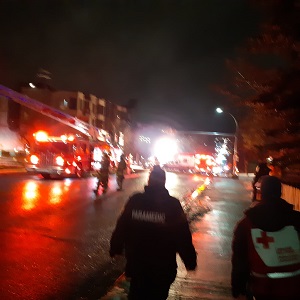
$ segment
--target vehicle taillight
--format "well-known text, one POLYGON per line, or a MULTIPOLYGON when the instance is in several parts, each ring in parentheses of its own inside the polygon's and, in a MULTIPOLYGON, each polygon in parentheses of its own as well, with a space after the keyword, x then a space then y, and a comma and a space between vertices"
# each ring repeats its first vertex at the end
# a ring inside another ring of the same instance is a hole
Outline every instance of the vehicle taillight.
POLYGON ((36 155, 35 155, 31 155, 30 158, 31 163, 36 165, 37 163, 38 165, 39 159, 36 155))
POLYGON ((56 164, 60 166, 63 166, 64 164, 64 160, 61 156, 57 156, 56 159, 56 164))

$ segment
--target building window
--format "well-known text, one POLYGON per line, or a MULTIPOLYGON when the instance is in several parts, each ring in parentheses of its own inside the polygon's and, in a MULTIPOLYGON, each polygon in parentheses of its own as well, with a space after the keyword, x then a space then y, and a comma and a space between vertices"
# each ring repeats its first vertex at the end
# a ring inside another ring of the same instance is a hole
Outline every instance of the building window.
POLYGON ((97 109, 97 114, 105 115, 104 114, 104 107, 102 106, 98 106, 97 109))
POLYGON ((85 101, 83 101, 82 106, 82 111, 83 115, 89 115, 90 113, 89 102, 85 101))
POLYGON ((72 110, 76 110, 77 108, 77 98, 72 98, 74 97, 70 98, 68 104, 68 108, 72 110))

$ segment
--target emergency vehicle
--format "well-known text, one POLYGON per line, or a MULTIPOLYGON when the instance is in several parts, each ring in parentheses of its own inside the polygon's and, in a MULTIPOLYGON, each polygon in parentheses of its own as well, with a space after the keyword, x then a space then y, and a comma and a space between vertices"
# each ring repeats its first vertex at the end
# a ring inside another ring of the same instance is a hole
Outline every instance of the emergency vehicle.
POLYGON ((86 174, 92 173, 101 167, 102 153, 105 152, 111 153, 110 147, 107 143, 99 141, 91 141, 83 137, 71 135, 53 136, 49 136, 45 131, 40 131, 34 134, 35 141, 30 150, 30 153, 26 161, 25 167, 28 172, 39 173, 45 178, 49 178, 53 175, 65 176, 74 175, 77 177, 81 177, 86 174))
POLYGON ((62 112, 56 109, 0 85, 0 95, 58 121, 71 127, 79 131, 79 134, 74 135, 64 134, 60 136, 52 136, 44 131, 39 131, 34 134, 34 141, 30 148, 28 155, 26 159, 25 167, 28 172, 32 172, 40 174, 45 178, 49 178, 54 175, 65 176, 73 175, 80 177, 87 173, 95 173, 101 166, 102 155, 104 151, 110 155, 112 160, 115 161, 114 149, 107 139, 107 133, 103 130, 82 121, 77 118, 62 112))
POLYGON ((209 175, 213 173, 213 169, 216 165, 215 158, 214 160, 213 156, 205 154, 195 154, 195 169, 197 173, 206 174, 204 175, 209 175))
POLYGON ((213 157, 209 155, 202 154, 196 153, 197 154, 191 153, 180 153, 175 156, 175 157, 174 161, 168 163, 163 166, 167 171, 175 171, 193 173, 201 173, 199 174, 207 175, 211 174, 213 166, 215 165, 215 161, 213 157))

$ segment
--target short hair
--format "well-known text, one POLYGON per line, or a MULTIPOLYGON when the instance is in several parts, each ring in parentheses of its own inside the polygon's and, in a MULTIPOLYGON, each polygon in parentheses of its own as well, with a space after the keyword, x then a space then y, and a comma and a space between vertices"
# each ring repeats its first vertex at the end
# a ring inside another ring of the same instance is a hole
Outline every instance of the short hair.
POLYGON ((261 196, 262 200, 267 200, 281 197, 282 190, 281 183, 280 179, 274 176, 266 175, 261 177, 261 196))
POLYGON ((166 181, 166 175, 165 171, 159 167, 161 166, 155 165, 152 170, 149 176, 148 185, 151 186, 164 186, 166 181))

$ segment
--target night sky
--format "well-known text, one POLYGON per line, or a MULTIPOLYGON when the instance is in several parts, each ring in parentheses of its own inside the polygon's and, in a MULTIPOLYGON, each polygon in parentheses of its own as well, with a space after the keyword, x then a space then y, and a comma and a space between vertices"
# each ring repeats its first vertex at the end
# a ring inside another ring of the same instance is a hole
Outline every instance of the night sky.
POLYGON ((126 104, 129 99, 137 99, 138 106, 134 117, 140 121, 166 121, 178 129, 208 131, 234 131, 235 124, 229 115, 217 116, 214 111, 217 106, 223 104, 225 100, 211 89, 211 85, 221 83, 226 80, 225 59, 235 57, 237 48, 241 46, 247 37, 257 33, 259 16, 247 0, 180 0, 119 1, 107 0, 82 1, 8 0, 0 0, 0 83, 15 89, 20 82, 33 82, 40 67, 52 72, 52 84, 55 88, 65 90, 77 90, 94 95, 119 104, 126 104))

